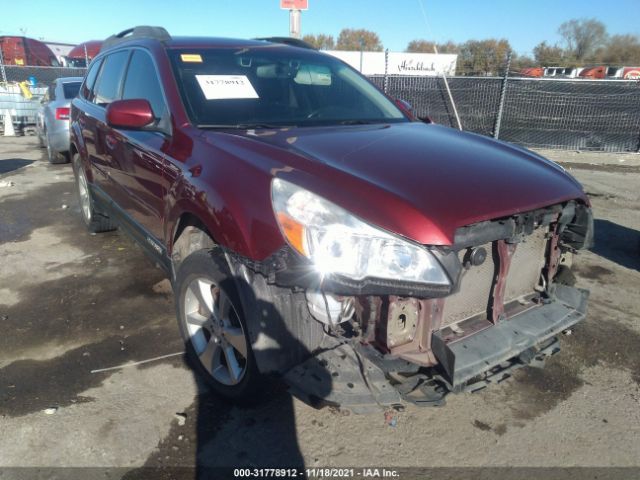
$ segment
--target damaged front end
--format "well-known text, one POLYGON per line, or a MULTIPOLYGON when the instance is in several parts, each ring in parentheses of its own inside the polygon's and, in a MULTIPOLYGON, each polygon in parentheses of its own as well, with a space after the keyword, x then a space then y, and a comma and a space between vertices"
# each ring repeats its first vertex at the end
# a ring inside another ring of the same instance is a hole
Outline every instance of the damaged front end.
MULTIPOLYGON (((391 406, 403 400, 425 405, 441 405, 446 392, 479 390, 492 382, 499 382, 509 377, 512 369, 529 364, 537 365, 559 350, 556 336, 585 318, 588 291, 573 287, 573 277, 570 270, 572 253, 592 245, 593 238, 593 218, 589 207, 576 201, 458 228, 453 247, 431 249, 453 281, 448 291, 418 291, 406 294, 407 285, 378 287, 374 295, 370 285, 345 285, 333 281, 330 286, 341 294, 329 293, 328 285, 308 286, 305 294, 309 310, 315 319, 323 323, 330 335, 328 343, 308 361, 290 370, 285 377, 298 393, 309 399, 365 412, 372 406, 391 406), (319 378, 329 379, 332 388, 320 384, 319 378), (331 374, 322 376, 320 370, 331 374)), ((272 277, 291 282, 291 267, 272 277)))
POLYGON ((251 285, 249 297, 244 299, 247 317, 257 323, 248 324, 253 350, 260 372, 283 374, 295 393, 314 405, 337 405, 357 412, 409 402, 424 405, 440 405, 448 392, 473 391, 509 377, 512 370, 524 365, 537 365, 559 350, 556 335, 568 330, 585 317, 588 292, 573 286, 571 255, 593 243, 593 219, 590 207, 581 200, 572 200, 458 228, 450 246, 424 246, 372 226, 316 195, 295 185, 274 180, 273 209, 288 245, 260 263, 236 256, 230 262, 242 284, 251 285))

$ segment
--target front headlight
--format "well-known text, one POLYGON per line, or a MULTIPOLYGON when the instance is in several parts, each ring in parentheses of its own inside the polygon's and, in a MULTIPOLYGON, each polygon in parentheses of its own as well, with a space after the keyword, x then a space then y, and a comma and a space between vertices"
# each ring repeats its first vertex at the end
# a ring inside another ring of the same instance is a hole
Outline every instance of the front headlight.
POLYGON ((447 274, 436 259, 427 249, 365 223, 338 206, 309 191, 281 179, 275 178, 272 183, 272 201, 275 214, 282 233, 293 248, 312 261, 317 270, 324 274, 338 274, 357 280, 368 278, 375 278, 444 285, 450 284, 447 274))

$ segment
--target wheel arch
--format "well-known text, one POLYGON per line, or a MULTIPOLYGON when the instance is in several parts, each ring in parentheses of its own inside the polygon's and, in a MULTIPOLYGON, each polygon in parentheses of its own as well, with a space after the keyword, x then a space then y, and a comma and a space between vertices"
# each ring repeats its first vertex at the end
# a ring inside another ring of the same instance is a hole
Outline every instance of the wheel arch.
POLYGON ((173 227, 170 239, 167 246, 172 265, 173 275, 175 277, 177 270, 182 262, 189 255, 195 251, 214 247, 218 244, 202 219, 195 213, 188 211, 183 211, 177 218, 173 227))

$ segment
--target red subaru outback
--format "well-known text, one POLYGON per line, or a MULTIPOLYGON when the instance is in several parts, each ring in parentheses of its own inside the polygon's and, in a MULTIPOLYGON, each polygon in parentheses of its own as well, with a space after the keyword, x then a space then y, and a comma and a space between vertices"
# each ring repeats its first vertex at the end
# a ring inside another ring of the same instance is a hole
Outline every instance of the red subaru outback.
POLYGON ((131 235, 166 271, 174 287, 180 329, 195 366, 219 393, 236 398, 253 394, 265 374, 278 373, 311 402, 339 404, 356 409, 371 405, 390 405, 406 400, 424 404, 441 403, 446 392, 477 389, 506 377, 514 367, 538 362, 558 350, 555 336, 584 318, 588 292, 572 287, 571 254, 593 242, 593 221, 588 199, 578 182, 559 166, 522 148, 416 120, 404 102, 391 100, 353 68, 298 41, 285 39, 239 40, 208 38, 173 38, 161 27, 136 27, 108 39, 90 66, 79 95, 72 103, 71 149, 83 219, 93 233, 119 227, 131 235))

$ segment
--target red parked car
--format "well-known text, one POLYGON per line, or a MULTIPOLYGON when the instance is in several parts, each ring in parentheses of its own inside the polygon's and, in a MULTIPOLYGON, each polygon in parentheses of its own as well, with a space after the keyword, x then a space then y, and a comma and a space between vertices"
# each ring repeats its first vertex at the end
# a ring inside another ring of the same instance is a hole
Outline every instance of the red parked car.
POLYGON ((503 378, 516 366, 537 362, 557 350, 556 336, 584 318, 588 292, 571 286, 570 255, 592 243, 593 223, 589 202, 580 184, 558 165, 517 146, 416 120, 404 102, 391 100, 355 70, 335 58, 286 39, 238 40, 206 38, 173 38, 162 28, 138 27, 109 38, 90 66, 79 95, 72 103, 71 146, 83 219, 93 233, 122 227, 165 269, 173 284, 179 324, 191 359, 217 392, 235 399, 255 392, 265 374, 278 373, 312 402, 336 403, 356 409, 368 404, 391 405, 404 399, 419 403, 439 403, 448 391, 473 390, 503 378))

